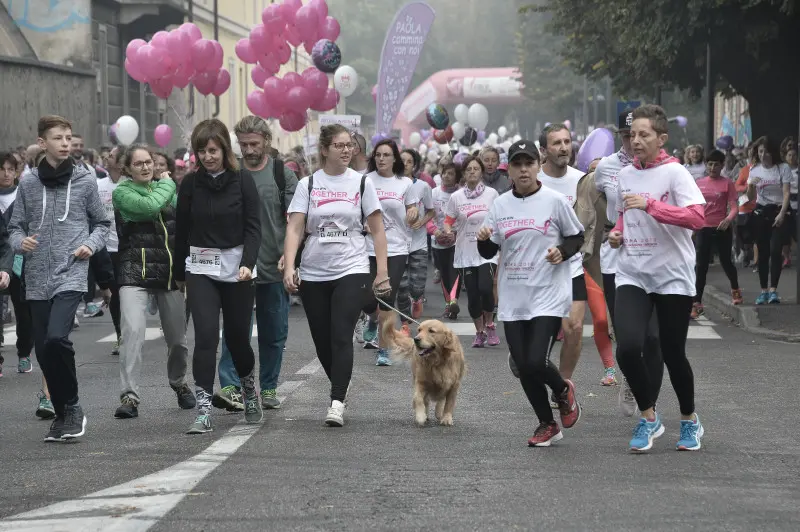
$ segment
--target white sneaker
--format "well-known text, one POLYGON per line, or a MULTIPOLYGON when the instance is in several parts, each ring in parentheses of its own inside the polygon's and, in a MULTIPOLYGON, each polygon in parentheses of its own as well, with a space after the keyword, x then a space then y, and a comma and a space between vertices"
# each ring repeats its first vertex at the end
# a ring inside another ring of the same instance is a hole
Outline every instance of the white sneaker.
POLYGON ((636 413, 638 406, 632 391, 626 379, 623 378, 623 386, 620 388, 618 396, 618 405, 623 415, 627 417, 631 417, 636 413))
POLYGON ((356 325, 354 330, 353 343, 363 344, 364 340, 363 335, 364 335, 364 331, 368 325, 368 316, 362 312, 356 325))
POLYGON ((342 427, 344 424, 343 413, 344 415, 345 405, 341 401, 334 400, 329 408, 328 408, 326 417, 325 422, 328 426, 335 427, 342 427))

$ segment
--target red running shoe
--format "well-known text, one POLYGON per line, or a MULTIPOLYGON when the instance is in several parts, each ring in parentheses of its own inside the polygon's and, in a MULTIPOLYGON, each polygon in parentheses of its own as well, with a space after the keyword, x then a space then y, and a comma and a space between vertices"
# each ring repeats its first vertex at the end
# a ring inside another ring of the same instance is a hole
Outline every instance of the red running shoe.
POLYGON ((563 438, 563 434, 559 428, 557 423, 553 422, 549 423, 541 423, 536 429, 533 436, 528 441, 528 447, 548 447, 563 438))
POLYGON ((567 389, 557 396, 562 426, 565 428, 570 428, 574 426, 580 418, 581 412, 580 406, 576 399, 575 392, 575 387, 571 380, 565 379, 567 389))

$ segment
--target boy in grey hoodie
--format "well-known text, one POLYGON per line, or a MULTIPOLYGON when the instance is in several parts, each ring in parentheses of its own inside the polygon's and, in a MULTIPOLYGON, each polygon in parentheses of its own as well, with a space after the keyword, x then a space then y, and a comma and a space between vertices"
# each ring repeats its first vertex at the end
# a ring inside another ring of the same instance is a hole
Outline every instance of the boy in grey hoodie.
POLYGON ((9 226, 11 246, 16 253, 25 253, 24 272, 26 283, 26 298, 30 305, 36 354, 49 388, 56 417, 44 441, 63 441, 81 436, 85 433, 86 419, 79 403, 74 349, 69 337, 77 307, 87 287, 89 259, 96 251, 104 247, 111 226, 99 196, 96 180, 84 167, 74 164, 70 156, 71 125, 66 119, 56 116, 44 116, 39 121, 37 142, 45 152, 45 158, 19 184, 16 202, 9 226))

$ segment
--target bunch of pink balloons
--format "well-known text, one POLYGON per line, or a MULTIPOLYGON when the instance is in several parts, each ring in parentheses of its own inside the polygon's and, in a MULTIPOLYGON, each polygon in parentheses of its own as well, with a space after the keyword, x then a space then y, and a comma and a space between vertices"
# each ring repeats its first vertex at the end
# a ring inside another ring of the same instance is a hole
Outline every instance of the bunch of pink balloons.
POLYGON ((236 56, 245 63, 257 65, 251 70, 251 77, 256 86, 264 89, 251 91, 247 98, 248 109, 260 117, 279 119, 281 127, 288 131, 298 131, 306 125, 308 110, 325 111, 335 108, 339 100, 339 93, 334 89, 328 87, 328 78, 326 74, 314 67, 306 69, 301 75, 294 72, 287 73, 283 78, 276 77, 281 66, 289 62, 292 56, 290 47, 298 47, 302 44, 310 55, 315 43, 321 39, 336 40, 340 32, 340 25, 336 19, 328 15, 328 7, 325 0, 312 0, 303 6, 302 0, 283 0, 282 3, 271 4, 262 11, 262 22, 252 29, 248 38, 240 39, 235 48, 236 56))
POLYGON ((175 87, 182 89, 192 83, 199 92, 204 95, 212 94, 219 96, 229 89, 231 77, 227 69, 223 68, 223 48, 217 40, 204 39, 199 28, 194 23, 186 23, 178 28, 170 31, 159 31, 147 42, 141 39, 133 39, 126 48, 125 69, 132 78, 142 83, 148 83, 156 97, 167 99, 175 87))

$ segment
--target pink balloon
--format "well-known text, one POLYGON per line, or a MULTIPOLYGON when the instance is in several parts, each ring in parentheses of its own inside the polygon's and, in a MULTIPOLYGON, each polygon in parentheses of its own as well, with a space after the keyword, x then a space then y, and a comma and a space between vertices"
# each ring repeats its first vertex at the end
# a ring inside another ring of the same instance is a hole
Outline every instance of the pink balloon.
POLYGON ((278 101, 282 102, 284 96, 288 91, 286 83, 282 79, 272 76, 274 77, 268 77, 261 85, 263 88, 265 97, 269 101, 278 101))
POLYGON ((261 87, 269 76, 267 72, 263 68, 259 63, 251 71, 251 78, 253 82, 256 86, 261 87))
POLYGON ((303 40, 300 35, 298 28, 293 24, 287 24, 284 34, 286 40, 291 46, 296 47, 300 45, 303 40))
POLYGON ((186 63, 179 66, 176 71, 173 77, 173 83, 175 87, 182 89, 186 87, 190 82, 192 77, 195 73, 195 71, 191 64, 186 63))
POLYGON ((312 102, 320 99, 324 96, 329 84, 328 76, 324 73, 314 67, 310 67, 302 72, 303 85, 309 92, 311 94, 312 102))
POLYGON ((256 53, 261 54, 269 53, 271 51, 272 41, 272 36, 266 29, 263 24, 258 24, 251 29, 249 36, 252 48, 256 53))
POLYGON ((166 49, 168 49, 169 45, 169 33, 163 30, 155 33, 151 39, 150 44, 155 47, 166 49))
POLYGON ((174 30, 168 34, 168 49, 174 61, 175 62, 181 64, 190 62, 191 58, 191 41, 188 33, 178 30, 174 30))
POLYGON ((214 55, 216 52, 214 46, 210 40, 204 39, 200 39, 192 44, 191 51, 191 62, 194 68, 199 72, 205 72, 212 69, 211 63, 214 55))
POLYGON ((339 35, 341 30, 339 22, 334 17, 327 16, 324 20, 320 27, 320 38, 327 39, 331 41, 336 41, 339 35))
POLYGON ((280 125, 283 130, 292 132, 301 130, 305 125, 307 120, 305 113, 301 113, 294 111, 285 111, 280 117, 280 125))
POLYGON ((325 0, 311 0, 310 4, 314 7, 319 14, 321 21, 325 19, 328 15, 328 6, 325 0))
POLYGON ((318 12, 310 3, 302 7, 297 11, 295 19, 295 25, 304 41, 308 41, 312 36, 316 34, 319 23, 318 12))
POLYGON ((258 63, 265 72, 270 76, 277 74, 280 70, 280 65, 277 61, 272 54, 267 54, 259 59, 258 63))
POLYGON ((265 8, 262 13, 262 22, 265 28, 271 33, 278 33, 282 32, 286 22, 282 15, 280 6, 277 4, 271 4, 265 8))
POLYGON ((215 85, 211 93, 216 96, 220 96, 227 91, 230 86, 231 82, 231 76, 227 69, 224 68, 219 71, 215 85))
POLYGON ((313 103, 310 108, 317 111, 328 111, 335 108, 339 102, 339 93, 333 88, 328 88, 323 97, 318 101, 313 103))
POLYGON ((251 41, 247 38, 243 38, 238 41, 235 47, 235 52, 238 58, 242 61, 249 64, 253 64, 257 62, 257 55, 253 49, 251 45, 251 41))
POLYGON ((190 43, 194 44, 193 43, 202 39, 202 32, 194 23, 188 22, 181 25, 178 29, 186 33, 189 37, 190 43))
POLYGON ((224 57, 224 53, 223 49, 221 45, 218 41, 212 40, 211 42, 214 49, 213 57, 209 71, 217 71, 223 67, 224 57))
POLYGON ((291 58, 291 50, 286 42, 282 42, 275 48, 274 53, 274 57, 279 64, 285 64, 289 62, 291 58))
POLYGON ((139 82, 142 83, 147 81, 147 76, 143 73, 138 65, 134 62, 129 59, 125 59, 125 68, 130 77, 139 82))
POLYGON ((173 88, 173 82, 171 78, 165 78, 163 79, 157 80, 150 82, 150 88, 154 95, 161 99, 168 99, 172 92, 173 88))
POLYGON ((304 43, 304 47, 305 51, 309 54, 312 54, 313 48, 316 43, 311 41, 305 41, 304 43))
POLYGON ((154 132, 154 136, 156 144, 162 148, 167 146, 170 142, 172 138, 172 130, 170 126, 166 124, 160 124, 155 128, 154 132))
POLYGON ((192 81, 196 89, 203 95, 207 95, 211 93, 216 83, 218 72, 199 72, 194 76, 192 81))
POLYGON ((308 90, 301 86, 296 86, 289 90, 286 96, 285 102, 287 109, 294 110, 300 112, 305 112, 308 108, 312 101, 311 95, 308 90))
POLYGON ((138 52, 141 47, 147 44, 145 40, 139 39, 134 39, 127 44, 126 51, 126 58, 132 61, 136 61, 136 56, 138 52))
POLYGON ((268 117, 268 107, 266 99, 263 92, 259 90, 253 90, 248 95, 246 99, 247 107, 254 115, 266 118, 268 117))
POLYGON ((304 86, 304 81, 301 75, 295 72, 289 72, 282 78, 286 86, 287 90, 289 90, 294 87, 304 86))
POLYGON ((282 18, 284 19, 287 24, 294 24, 295 18, 297 12, 302 6, 302 0, 284 0, 284 2, 280 5, 282 18))

